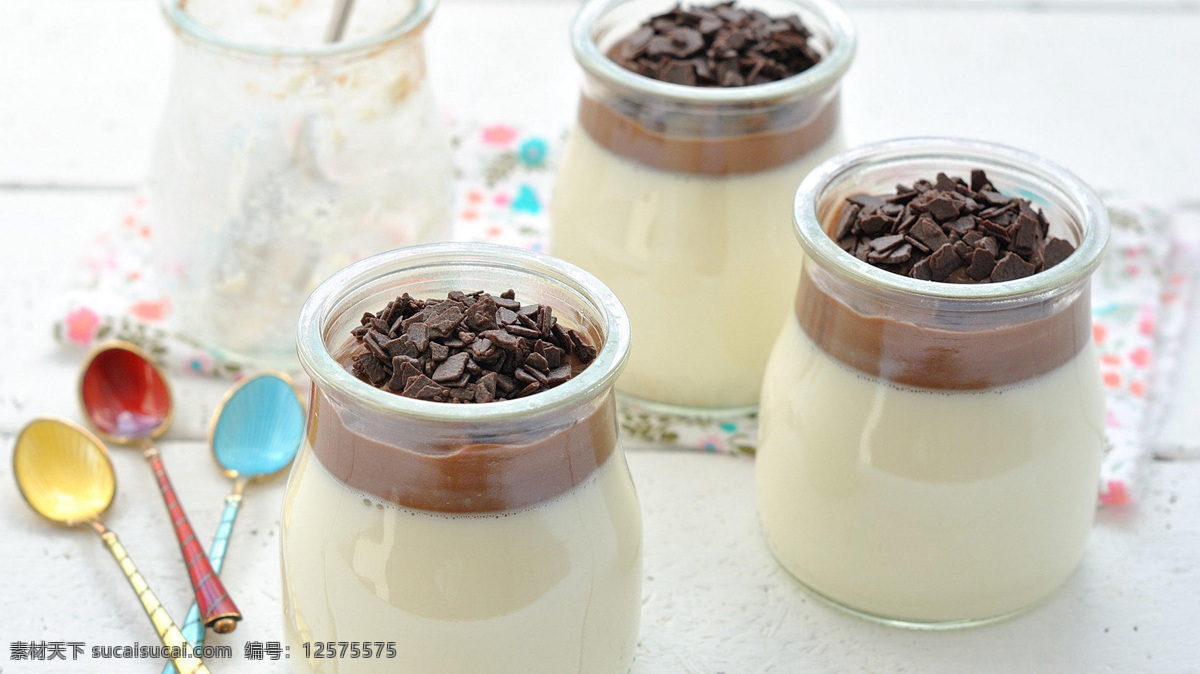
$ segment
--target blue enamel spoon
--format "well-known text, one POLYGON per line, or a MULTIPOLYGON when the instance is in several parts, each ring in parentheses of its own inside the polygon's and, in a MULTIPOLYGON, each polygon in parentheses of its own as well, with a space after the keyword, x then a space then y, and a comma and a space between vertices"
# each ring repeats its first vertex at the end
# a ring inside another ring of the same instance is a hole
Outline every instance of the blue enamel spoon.
MULTIPOLYGON (((221 520, 208 553, 214 573, 220 573, 230 537, 241 503, 244 491, 249 482, 269 478, 285 470, 290 464, 302 443, 305 423, 304 406, 289 377, 280 372, 264 371, 245 378, 229 391, 215 412, 210 428, 210 442, 214 456, 224 473, 234 481, 233 491, 226 497, 221 520)), ((203 644, 206 635, 197 604, 193 604, 187 614, 182 631, 187 641, 197 648, 203 644)), ((177 674, 174 665, 168 662, 162 674, 177 674)))

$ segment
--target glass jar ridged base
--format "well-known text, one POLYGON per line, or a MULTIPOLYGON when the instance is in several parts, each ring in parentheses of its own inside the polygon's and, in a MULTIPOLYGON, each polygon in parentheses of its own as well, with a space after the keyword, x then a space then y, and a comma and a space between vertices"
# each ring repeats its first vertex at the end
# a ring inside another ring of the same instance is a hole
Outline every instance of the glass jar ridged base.
POLYGON ((768 541, 768 548, 784 570, 806 593, 829 607, 863 620, 890 627, 919 631, 933 632, 948 631, 986 626, 1005 621, 1023 614, 1039 606, 1050 598, 1054 593, 1014 610, 998 615, 976 619, 961 619, 942 621, 921 621, 872 613, 842 603, 820 592, 789 571, 768 541))

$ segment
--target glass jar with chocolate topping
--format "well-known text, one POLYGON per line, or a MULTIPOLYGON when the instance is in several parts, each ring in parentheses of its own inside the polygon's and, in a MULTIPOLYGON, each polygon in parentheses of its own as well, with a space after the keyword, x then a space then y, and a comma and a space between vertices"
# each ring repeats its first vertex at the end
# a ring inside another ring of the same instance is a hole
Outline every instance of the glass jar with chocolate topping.
POLYGON ((809 169, 842 148, 838 86, 855 52, 855 34, 849 19, 837 6, 824 0, 785 0, 676 7, 666 0, 593 0, 585 5, 572 26, 573 51, 586 74, 576 124, 566 147, 551 204, 551 252, 595 274, 621 297, 639 338, 617 387, 622 394, 683 413, 751 408, 757 404, 762 370, 774 335, 787 310, 801 261, 789 234, 791 196, 809 169))
POLYGON ((815 169, 801 185, 795 199, 796 230, 806 258, 792 317, 782 330, 768 362, 762 395, 757 473, 758 505, 768 544, 781 564, 811 591, 852 612, 893 624, 927 628, 972 625, 1004 617, 1036 603, 1063 583, 1079 563, 1093 520, 1104 441, 1104 403, 1091 329, 1089 282, 1108 240, 1108 216, 1096 195, 1076 177, 1042 158, 1002 146, 955 139, 904 139, 849 150, 815 169))
POLYGON ((489 244, 435 244, 391 251, 348 266, 320 285, 301 311, 298 340, 300 361, 314 382, 306 438, 288 481, 283 510, 282 551, 285 621, 293 659, 306 671, 366 672, 386 668, 418 673, 628 671, 637 641, 641 595, 642 527, 636 494, 617 434, 613 382, 625 363, 631 337, 627 319, 617 298, 593 276, 550 256, 489 244), (396 378, 412 366, 407 385, 389 388, 391 373, 375 386, 360 365, 378 350, 369 331, 393 325, 396 378), (305 651, 303 645, 336 640, 392 643, 394 649, 381 657, 329 660, 305 651), (511 371, 490 358, 518 358, 549 371, 549 389, 529 383, 546 377, 505 378, 485 370, 511 371), (464 317, 455 306, 423 323, 424 313, 402 318, 446 295, 469 309, 464 317), (576 339, 584 360, 546 344, 576 339), (480 394, 470 402, 460 393, 472 387, 480 394), (505 312, 539 318, 521 323, 505 312), (554 374, 568 364, 573 376, 554 374))

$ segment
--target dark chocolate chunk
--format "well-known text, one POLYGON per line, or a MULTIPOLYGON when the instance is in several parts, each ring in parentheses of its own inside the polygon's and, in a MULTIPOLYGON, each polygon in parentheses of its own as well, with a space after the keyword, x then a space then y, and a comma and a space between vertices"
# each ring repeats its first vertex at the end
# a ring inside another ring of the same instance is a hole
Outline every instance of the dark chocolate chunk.
POLYGON ((928 259, 932 281, 943 281, 947 279, 951 273, 963 265, 961 258, 954 252, 952 244, 946 243, 938 249, 933 252, 928 259))
POLYGON ((950 222, 947 226, 952 230, 963 236, 974 231, 975 225, 975 221, 973 217, 969 215, 965 215, 950 222))
POLYGON ((913 278, 921 280, 932 280, 932 273, 929 262, 930 258, 926 257, 917 262, 912 268, 911 273, 913 278))
POLYGON ((901 264, 907 262, 911 259, 913 251, 913 247, 910 243, 905 242, 891 250, 883 261, 885 264, 901 264))
POLYGON ((929 217, 921 217, 910 231, 910 235, 919 241, 931 251, 939 250, 943 245, 950 243, 949 239, 939 226, 937 226, 929 217))
POLYGON ((841 215, 833 237, 835 241, 840 241, 851 233, 852 226, 855 224, 857 217, 861 210, 860 206, 851 203, 845 205, 841 210, 841 215))
POLYGON ((1050 238, 1043 251, 1044 267, 1046 269, 1052 268, 1063 261, 1073 253, 1075 248, 1070 242, 1059 238, 1050 238))
POLYGON ((431 342, 430 347, 430 354, 433 361, 438 362, 446 360, 449 356, 449 347, 443 344, 435 342, 431 342))
POLYGON ((906 235, 905 240, 909 243, 915 248, 919 251, 927 254, 931 252, 931 249, 912 236, 906 235))
POLYGON ((970 176, 970 190, 977 193, 990 186, 988 180, 984 171, 979 169, 972 169, 970 176))
POLYGON ((977 281, 982 281, 989 278, 993 269, 996 265, 996 260, 994 254, 989 250, 982 248, 977 248, 973 253, 970 264, 966 271, 970 278, 977 281))
POLYGON ((1009 232, 1007 228, 994 221, 989 219, 985 219, 979 224, 982 228, 995 237, 1006 242, 1010 240, 1009 236, 1009 232))
POLYGON ((881 252, 886 252, 900 245, 904 240, 903 235, 888 235, 875 238, 869 244, 874 251, 881 252))
POLYGON ((497 346, 507 351, 515 351, 519 346, 519 338, 505 330, 490 330, 479 334, 480 336, 488 339, 497 346))
POLYGON ((870 235, 875 235, 889 230, 894 221, 880 213, 876 209, 868 216, 858 220, 858 228, 864 233, 870 235))
POLYGON ((465 320, 467 327, 476 332, 493 329, 497 327, 496 319, 497 307, 495 300, 489 295, 484 295, 467 310, 465 320))
POLYGON ((406 335, 412 342, 419 352, 426 352, 430 339, 427 327, 424 323, 413 323, 406 329, 406 335))
POLYGON ((1001 282, 1023 278, 1032 275, 1035 271, 1035 267, 1022 259, 1015 252, 1009 251, 1004 257, 997 262, 990 276, 991 282, 1001 282))
POLYGON ((383 384, 391 376, 388 370, 380 360, 373 354, 368 351, 359 354, 353 361, 353 373, 360 379, 377 387, 383 384))
POLYGON ((509 325, 518 321, 518 314, 510 308, 502 307, 497 310, 497 320, 500 325, 509 325))
POLYGON ((466 352, 460 352, 441 363, 436 369, 432 377, 435 382, 442 383, 455 381, 461 377, 465 371, 466 367, 466 362, 470 355, 466 352))
POLYGON ((960 240, 953 244, 953 250, 966 264, 971 259, 975 249, 964 241, 960 240))
POLYGON ((954 180, 948 177, 945 173, 939 172, 936 176, 934 183, 934 188, 938 190, 953 192, 957 190, 958 185, 954 180))
POLYGON ((959 206, 948 198, 943 197, 931 201, 928 206, 928 211, 934 218, 940 222, 944 222, 957 217, 960 213, 959 206))
POLYGON ((1041 235, 1040 232, 1040 225, 1036 218, 1021 213, 1018 218, 1015 231, 1012 235, 1012 248, 1019 252, 1029 253, 1036 248, 1041 235))

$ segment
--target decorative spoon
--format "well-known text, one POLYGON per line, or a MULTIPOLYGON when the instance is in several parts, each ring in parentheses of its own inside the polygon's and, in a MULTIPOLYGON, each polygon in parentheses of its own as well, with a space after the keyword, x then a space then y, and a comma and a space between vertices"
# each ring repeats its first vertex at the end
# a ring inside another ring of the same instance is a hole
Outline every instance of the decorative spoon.
POLYGON ((193 655, 193 650, 134 564, 114 532, 108 529, 99 518, 110 505, 115 495, 115 476, 106 448, 95 435, 68 421, 40 417, 27 424, 18 436, 13 452, 13 471, 21 494, 34 511, 54 522, 70 526, 89 523, 100 536, 138 596, 162 643, 180 656, 171 659, 174 667, 184 674, 212 674, 201 660, 193 655))
MULTIPOLYGON (((215 412, 210 428, 210 443, 216 460, 226 475, 234 480, 233 490, 225 499, 225 506, 220 523, 208 553, 213 569, 220 574, 231 533, 241 504, 243 492, 249 482, 269 478, 285 470, 296 454, 303 440, 305 418, 303 404, 296 392, 291 379, 283 373, 264 371, 244 379, 228 392, 215 412)), ((194 603, 189 610, 183 628, 184 637, 199 648, 206 636, 198 605, 194 603)), ((172 674, 176 669, 169 663, 163 668, 163 674, 172 674)))
POLYGON ((139 447, 154 472, 173 524, 205 624, 220 633, 233 631, 241 615, 215 572, 197 539, 166 472, 153 441, 165 432, 173 417, 172 399, 163 373, 136 345, 121 341, 110 341, 97 346, 84 365, 80 383, 80 401, 86 416, 101 437, 112 442, 139 447))

